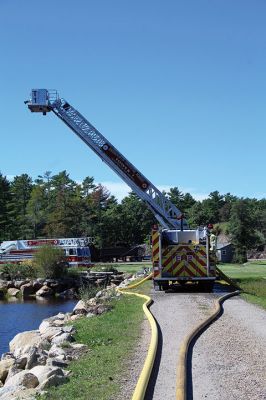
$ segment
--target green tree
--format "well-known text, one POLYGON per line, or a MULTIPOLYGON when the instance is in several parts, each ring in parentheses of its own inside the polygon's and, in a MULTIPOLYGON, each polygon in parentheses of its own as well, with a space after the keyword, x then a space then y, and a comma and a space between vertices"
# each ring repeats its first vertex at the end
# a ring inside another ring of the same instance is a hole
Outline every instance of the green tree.
POLYGON ((235 262, 244 263, 247 259, 247 250, 253 249, 257 245, 260 240, 255 228, 255 215, 252 211, 248 199, 240 199, 233 204, 229 221, 228 230, 231 237, 231 241, 234 246, 235 251, 234 258, 235 262))
POLYGON ((8 211, 8 205, 11 199, 10 186, 10 184, 6 177, 4 177, 0 172, 0 241, 5 240, 9 238, 10 220, 10 219, 8 211))
POLYGON ((43 229, 45 225, 46 221, 46 217, 47 205, 46 195, 44 186, 40 185, 35 185, 32 190, 30 198, 27 204, 27 215, 31 230, 31 234, 30 236, 34 238, 39 237, 43 235, 43 229))
POLYGON ((30 237, 31 229, 27 214, 27 205, 30 198, 33 185, 31 177, 27 174, 23 174, 19 176, 16 176, 10 185, 11 198, 9 204, 9 215, 11 222, 10 234, 13 239, 25 239, 30 237))
POLYGON ((53 237, 59 237, 57 236, 67 237, 71 232, 71 227, 73 220, 73 201, 76 195, 76 191, 77 183, 70 179, 69 174, 65 171, 63 171, 58 174, 53 176, 50 181, 51 187, 50 197, 50 201, 47 214, 47 222, 44 230, 47 235, 53 237))
POLYGON ((145 240, 150 233, 152 227, 157 221, 152 213, 144 202, 138 198, 138 196, 133 193, 131 193, 122 200, 121 204, 120 213, 121 223, 119 228, 121 241, 130 246, 139 244, 144 243, 145 240))
POLYGON ((172 187, 174 188, 170 188, 169 193, 168 191, 167 196, 172 203, 181 211, 183 212, 184 194, 177 188, 179 187, 172 187))

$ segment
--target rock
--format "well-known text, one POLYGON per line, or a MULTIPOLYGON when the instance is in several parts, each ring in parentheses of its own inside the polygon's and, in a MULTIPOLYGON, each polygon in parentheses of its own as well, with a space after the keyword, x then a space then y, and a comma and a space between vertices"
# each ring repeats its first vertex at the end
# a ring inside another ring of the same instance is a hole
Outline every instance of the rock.
POLYGON ((71 333, 72 334, 76 333, 76 330, 73 325, 67 325, 62 328, 63 332, 67 333, 71 333))
POLYGON ((38 365, 38 351, 37 347, 33 346, 28 352, 27 354, 27 358, 26 369, 30 369, 37 365, 38 365))
POLYGON ((70 318, 71 321, 74 321, 83 317, 83 315, 82 314, 78 314, 76 315, 72 315, 70 318))
POLYGON ((15 283, 11 280, 9 281, 7 281, 7 289, 14 287, 15 287, 14 284, 15 283))
POLYGON ((95 315, 95 314, 90 312, 88 313, 87 313, 86 317, 89 318, 96 316, 95 315))
POLYGON ((66 290, 60 293, 58 293, 58 296, 61 298, 71 299, 76 298, 77 294, 76 295, 76 290, 73 288, 69 288, 71 289, 66 289, 66 290))
POLYGON ((48 357, 52 357, 51 358, 62 356, 64 360, 66 357, 66 352, 60 347, 56 345, 53 345, 50 349, 48 353, 48 357))
POLYGON ((33 282, 33 287, 35 292, 39 290, 43 285, 43 282, 39 281, 40 280, 36 280, 34 281, 33 282))
POLYGON ((11 358, 15 360, 15 357, 13 353, 11 352, 7 352, 2 354, 1 359, 2 360, 10 359, 11 358))
POLYGON ((20 288, 22 295, 23 298, 28 297, 34 294, 35 294, 35 290, 33 284, 31 283, 26 283, 28 284, 23 284, 20 288))
POLYGON ((15 288, 9 288, 7 291, 8 296, 12 296, 16 297, 20 294, 20 290, 15 288))
POLYGON ((103 292, 104 291, 98 291, 95 296, 95 298, 98 298, 102 296, 103 292))
POLYGON ((71 334, 69 333, 63 333, 61 334, 56 336, 52 338, 51 343, 53 344, 60 345, 64 343, 65 342, 72 342, 73 340, 73 338, 71 334))
POLYGON ((33 346, 37 346, 37 347, 41 344, 42 340, 42 338, 40 334, 37 330, 33 330, 31 331, 26 331, 18 334, 13 338, 9 344, 10 350, 17 357, 26 352, 29 348, 33 346))
POLYGON ((26 356, 23 356, 16 359, 16 365, 18 368, 23 370, 24 368, 25 370, 26 365, 28 360, 26 356))
POLYGON ((3 280, 0 280, 0 290, 6 290, 7 288, 7 281, 3 280))
POLYGON ((67 382, 68 378, 66 376, 62 376, 54 375, 48 378, 40 384, 39 389, 40 390, 45 390, 52 386, 58 386, 67 382))
POLYGON ((64 320, 55 320, 54 322, 53 320, 53 325, 56 327, 63 327, 65 323, 64 320))
POLYGON ((62 369, 57 367, 45 366, 37 366, 33 368, 29 371, 33 374, 38 378, 40 384, 41 384, 47 379, 52 376, 64 376, 64 373, 62 369))
POLYGON ((7 375, 5 383, 7 383, 9 379, 10 379, 15 375, 22 371, 22 369, 18 368, 16 364, 15 364, 9 368, 8 375, 7 375))
POLYGON ((51 358, 47 360, 47 364, 45 365, 49 366, 62 368, 66 368, 69 364, 69 363, 65 361, 58 358, 51 358))
POLYGON ((74 306, 73 312, 75 315, 80 314, 84 315, 88 313, 87 307, 84 301, 82 300, 80 300, 75 307, 74 306))
POLYGON ((36 293, 36 296, 44 297, 48 297, 53 295, 54 293, 54 292, 51 288, 46 285, 42 286, 36 293))
POLYGON ((39 385, 39 381, 36 375, 26 370, 24 370, 20 372, 11 377, 5 384, 5 388, 10 387, 14 387, 23 386, 27 388, 34 388, 38 386, 39 385))
POLYGON ((4 383, 7 377, 9 369, 15 364, 15 358, 6 358, 8 359, 1 360, 0 363, 0 380, 3 384, 4 383))
POLYGON ((97 305, 97 299, 96 298, 92 298, 88 300, 87 304, 93 306, 97 305))
POLYGON ((14 399, 14 396, 13 396, 17 391, 18 388, 21 390, 21 387, 16 387, 8 386, 10 387, 2 387, 0 390, 0 399, 3 400, 7 400, 14 399))
POLYGON ((51 324, 49 320, 48 319, 44 319, 46 320, 43 320, 39 327, 39 331, 41 335, 42 334, 45 333, 46 329, 50 328, 51 326, 51 324))
POLYGON ((58 281, 56 279, 52 279, 46 278, 43 284, 43 285, 51 287, 49 286, 53 285, 58 284, 58 281))
POLYGON ((22 285, 24 285, 30 282, 27 280, 15 280, 13 284, 13 285, 16 289, 20 289, 22 285))
POLYGON ((59 335, 64 332, 63 331, 61 327, 56 327, 50 326, 50 327, 46 329, 42 335, 42 338, 48 339, 49 341, 54 337, 59 335))
POLYGON ((7 290, 6 288, 0 288, 0 299, 4 298, 6 294, 7 290))
POLYGON ((3 384, 1 380, 0 383, 0 388, 3 387, 3 384))

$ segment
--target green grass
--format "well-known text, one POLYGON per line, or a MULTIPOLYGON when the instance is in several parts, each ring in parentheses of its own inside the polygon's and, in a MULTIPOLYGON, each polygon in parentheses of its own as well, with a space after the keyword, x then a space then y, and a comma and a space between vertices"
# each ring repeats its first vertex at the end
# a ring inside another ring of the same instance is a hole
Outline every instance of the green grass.
MULTIPOLYGON (((69 368, 72 372, 69 382, 59 387, 50 389, 44 398, 51 400, 106 400, 115 399, 118 392, 119 394, 119 377, 123 375, 124 361, 128 360, 140 335, 140 326, 143 319, 143 315, 142 308, 143 300, 134 296, 129 296, 125 295, 112 302, 113 309, 105 314, 95 317, 89 319, 83 318, 74 323, 77 333, 75 338, 77 342, 87 344, 90 351, 77 361, 72 361, 69 368)), ((142 290, 149 292, 150 282, 146 282, 142 290)))
POLYGON ((109 263, 99 264, 95 264, 94 268, 95 270, 99 269, 99 271, 102 267, 105 268, 112 267, 116 269, 121 272, 130 273, 134 274, 135 273, 139 271, 142 271, 144 267, 148 268, 151 267, 152 263, 148 261, 149 262, 137 263, 109 263))
POLYGON ((244 299, 260 306, 266 309, 266 262, 261 261, 257 262, 250 262, 242 265, 234 264, 220 264, 219 267, 224 273, 237 282, 243 291, 241 295, 244 299))

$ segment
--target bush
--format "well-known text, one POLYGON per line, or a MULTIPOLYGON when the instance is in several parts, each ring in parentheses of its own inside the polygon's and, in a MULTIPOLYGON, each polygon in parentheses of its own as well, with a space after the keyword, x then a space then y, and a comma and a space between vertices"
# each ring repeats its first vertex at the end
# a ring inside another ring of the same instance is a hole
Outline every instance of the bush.
POLYGON ((35 278, 37 277, 37 271, 33 264, 31 260, 25 260, 25 261, 15 264, 6 264, 2 266, 1 267, 1 274, 5 279, 10 280, 20 279, 35 278))
POLYGON ((79 298, 85 302, 86 302, 90 299, 94 297, 95 297, 96 293, 100 291, 102 288, 94 286, 95 285, 89 284, 88 286, 82 285, 79 289, 79 298))
POLYGON ((53 247, 49 245, 45 245, 39 249, 34 257, 34 263, 38 270, 38 275, 41 277, 53 279, 60 278, 66 275, 66 270, 67 266, 65 260, 64 252, 63 249, 53 247))

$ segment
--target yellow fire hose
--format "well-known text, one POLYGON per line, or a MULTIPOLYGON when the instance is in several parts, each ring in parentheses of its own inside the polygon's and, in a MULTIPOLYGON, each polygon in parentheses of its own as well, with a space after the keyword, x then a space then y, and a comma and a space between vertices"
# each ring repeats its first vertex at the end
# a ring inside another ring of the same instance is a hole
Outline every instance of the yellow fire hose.
POLYGON ((234 282, 234 281, 221 271, 221 269, 219 269, 216 265, 216 270, 218 273, 220 278, 227 283, 232 286, 240 290, 242 289, 234 282))
POLYGON ((216 301, 213 313, 205 320, 199 324, 186 336, 181 345, 179 351, 179 357, 177 369, 176 397, 177 400, 187 400, 187 358, 189 347, 191 342, 197 335, 203 331, 205 327, 209 325, 219 314, 221 310, 223 302, 230 297, 237 295, 241 292, 240 291, 236 291, 227 294, 221 297, 216 301))
POLYGON ((153 274, 151 274, 140 281, 125 288, 118 289, 119 292, 124 293, 130 295, 134 295, 138 297, 142 298, 146 300, 143 306, 143 310, 150 324, 151 328, 151 338, 149 347, 148 351, 144 365, 133 394, 132 400, 143 400, 145 395, 146 390, 149 380, 153 366, 156 354, 158 341, 158 331, 156 323, 153 316, 149 310, 148 307, 152 300, 149 296, 144 295, 137 293, 127 292, 126 289, 133 289, 139 286, 148 280, 152 278, 153 274))
MULTIPOLYGON (((151 326, 151 338, 147 356, 144 365, 133 394, 132 400, 144 400, 145 394, 152 370, 156 354, 158 342, 158 329, 155 320, 148 307, 152 300, 149 296, 127 291, 129 289, 133 289, 139 286, 148 280, 152 278, 153 274, 151 274, 140 281, 124 288, 118 288, 118 292, 139 297, 146 300, 143 306, 143 310, 151 326)), ((219 314, 221 310, 222 304, 225 300, 240 293, 238 289, 237 291, 227 294, 221 297, 216 301, 213 313, 204 321, 199 324, 186 336, 181 345, 179 351, 179 357, 177 369, 176 400, 187 400, 187 357, 189 348, 191 341, 211 323, 219 314)), ((218 271, 221 278, 231 285, 237 287, 235 283, 221 271, 217 268, 218 271)))

